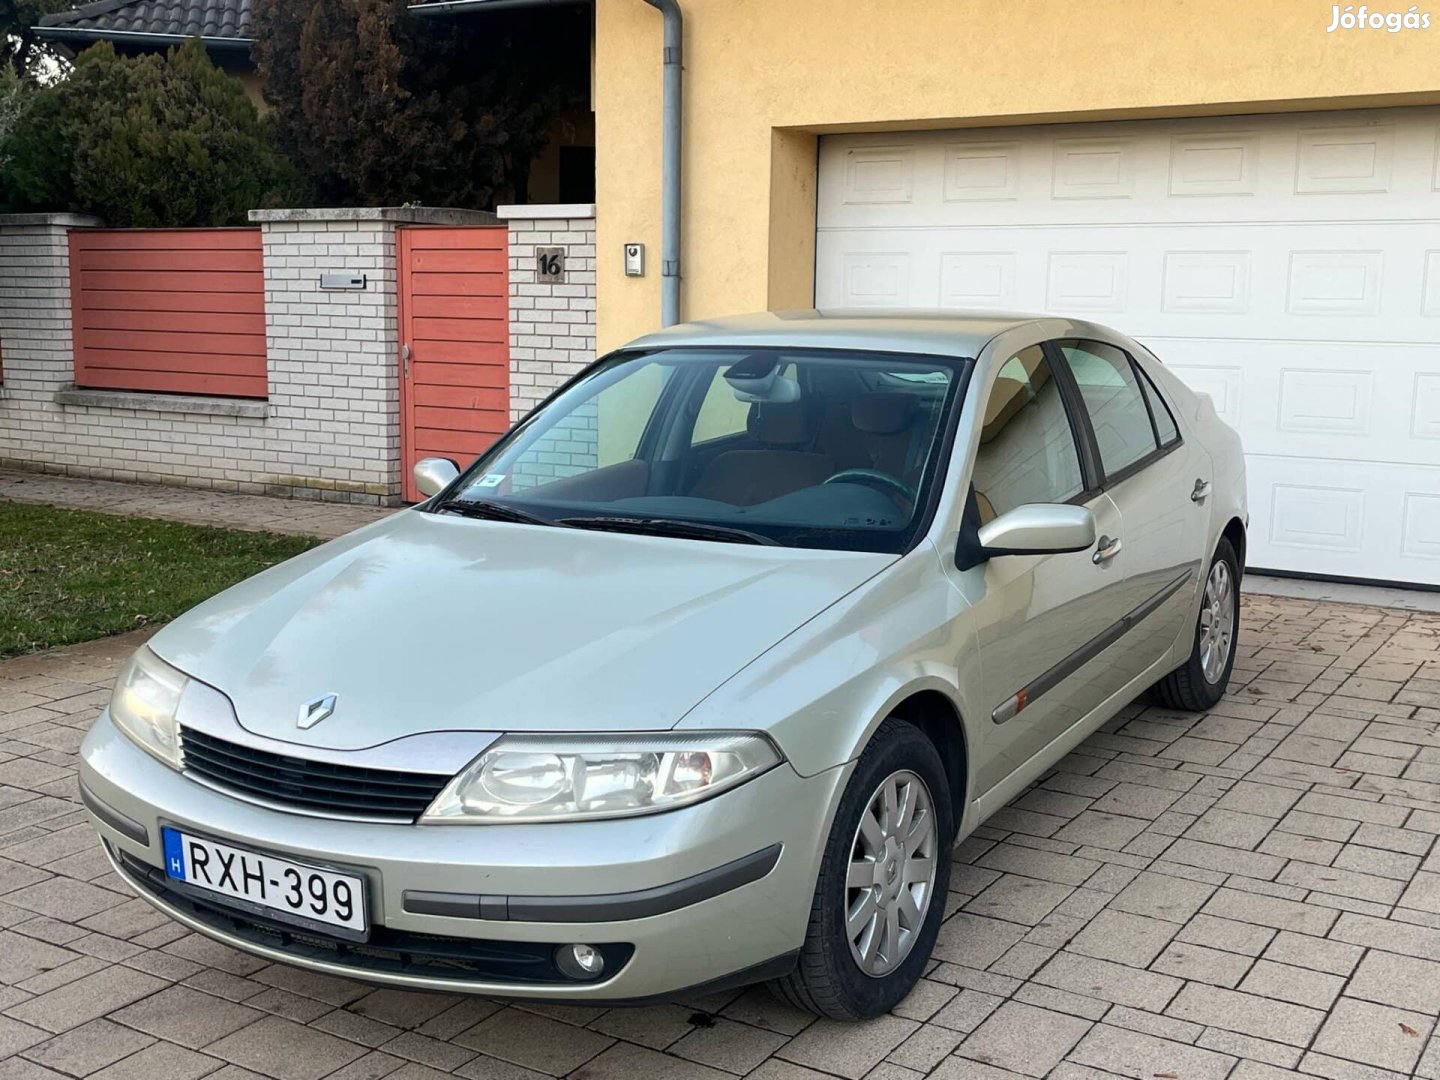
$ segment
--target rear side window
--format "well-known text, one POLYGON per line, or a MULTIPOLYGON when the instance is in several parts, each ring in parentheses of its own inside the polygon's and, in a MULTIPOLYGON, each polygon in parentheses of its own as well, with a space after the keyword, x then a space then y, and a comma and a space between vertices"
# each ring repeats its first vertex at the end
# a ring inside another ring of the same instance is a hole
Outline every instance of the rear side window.
POLYGON ((1159 442, 1162 447, 1168 447, 1179 441, 1179 432, 1167 403, 1161 395, 1148 373, 1137 364, 1138 369, 1142 377, 1142 387, 1151 409, 1159 442))
POLYGON ((1095 434, 1103 470, 1107 478, 1114 476, 1156 451, 1158 447, 1156 433, 1139 376, 1127 353, 1111 345, 1092 341, 1063 341, 1056 343, 1075 380, 1095 434))

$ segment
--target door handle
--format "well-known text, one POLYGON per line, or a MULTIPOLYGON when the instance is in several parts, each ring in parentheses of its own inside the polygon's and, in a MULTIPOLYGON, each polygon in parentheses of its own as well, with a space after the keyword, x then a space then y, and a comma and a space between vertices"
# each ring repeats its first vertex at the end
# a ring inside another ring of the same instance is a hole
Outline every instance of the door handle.
POLYGON ((1191 501, 1199 503, 1211 494, 1212 489, 1212 485, 1210 481, 1197 478, 1190 495, 1191 501))
POLYGON ((401 347, 401 355, 403 363, 403 368, 404 378, 408 379, 410 377, 411 357, 411 349, 409 343, 404 343, 401 347))
POLYGON ((1122 543, 1119 537, 1112 538, 1103 534, 1098 543, 1097 549, 1091 559, 1097 565, 1112 559, 1122 548, 1122 543))

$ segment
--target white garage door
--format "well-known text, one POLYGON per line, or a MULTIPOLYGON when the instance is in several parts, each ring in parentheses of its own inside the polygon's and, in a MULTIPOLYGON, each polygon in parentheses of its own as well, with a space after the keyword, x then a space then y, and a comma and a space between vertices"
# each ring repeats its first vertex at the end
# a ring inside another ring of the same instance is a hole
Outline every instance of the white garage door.
POLYGON ((818 307, 956 307, 1055 312, 1107 323, 1141 340, 1193 387, 1211 395, 1220 414, 1242 433, 1248 455, 1252 566, 1299 572, 1440 585, 1440 109, 1420 109, 825 137, 820 156, 816 301, 818 307))

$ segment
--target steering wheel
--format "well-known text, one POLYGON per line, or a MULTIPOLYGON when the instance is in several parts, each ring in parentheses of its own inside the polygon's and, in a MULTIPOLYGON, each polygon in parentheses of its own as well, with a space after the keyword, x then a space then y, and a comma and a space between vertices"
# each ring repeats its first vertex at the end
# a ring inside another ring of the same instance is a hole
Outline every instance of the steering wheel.
POLYGON ((861 468, 850 468, 834 474, 825 480, 823 484, 844 483, 860 483, 879 488, 887 494, 898 495, 913 505, 918 498, 918 494, 912 486, 889 474, 878 470, 861 468))

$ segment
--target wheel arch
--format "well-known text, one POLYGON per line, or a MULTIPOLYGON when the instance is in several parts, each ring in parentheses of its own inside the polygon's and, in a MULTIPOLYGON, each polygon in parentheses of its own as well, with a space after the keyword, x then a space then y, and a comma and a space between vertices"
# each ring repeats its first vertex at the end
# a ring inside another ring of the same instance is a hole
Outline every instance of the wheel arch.
POLYGON ((944 765, 949 785, 954 826, 958 834, 965 816, 970 764, 968 739, 959 709, 947 695, 935 689, 920 689, 909 693, 890 709, 888 715, 904 720, 920 730, 935 746, 944 765))
POLYGON ((1238 517, 1232 517, 1222 531, 1221 537, 1229 541, 1235 553, 1239 569, 1242 577, 1246 566, 1246 535, 1244 525, 1238 517))

